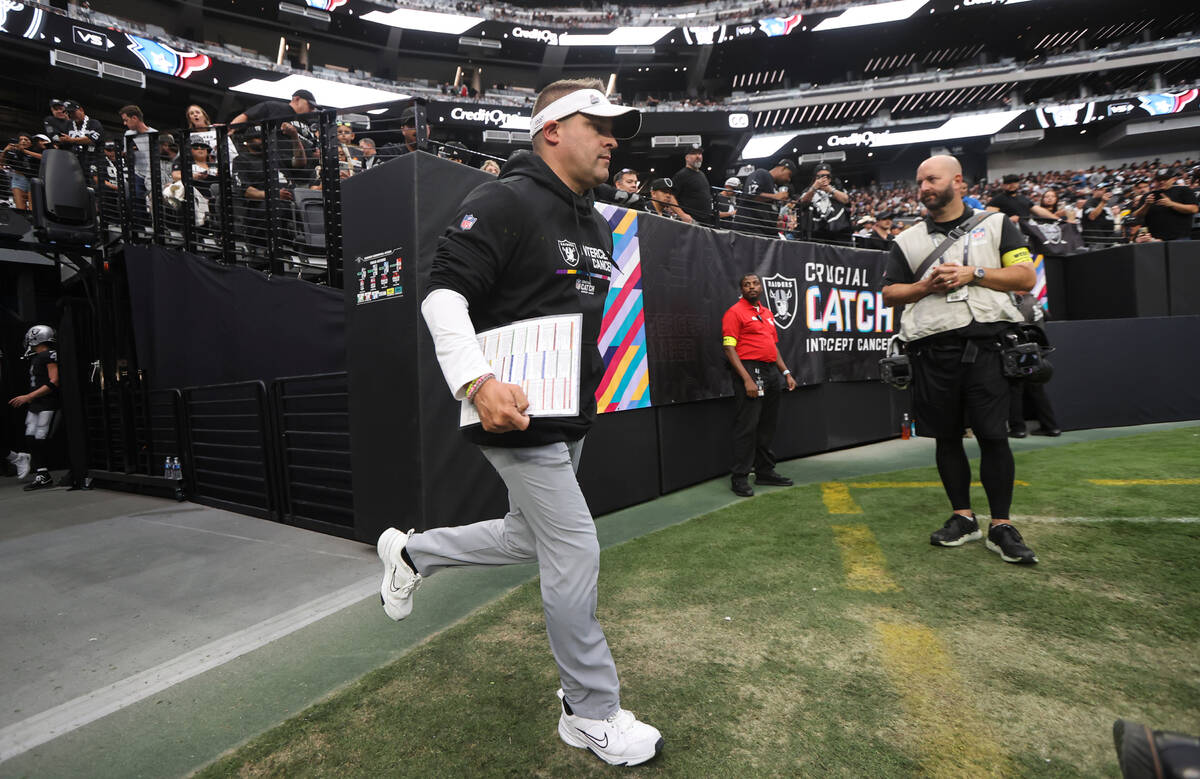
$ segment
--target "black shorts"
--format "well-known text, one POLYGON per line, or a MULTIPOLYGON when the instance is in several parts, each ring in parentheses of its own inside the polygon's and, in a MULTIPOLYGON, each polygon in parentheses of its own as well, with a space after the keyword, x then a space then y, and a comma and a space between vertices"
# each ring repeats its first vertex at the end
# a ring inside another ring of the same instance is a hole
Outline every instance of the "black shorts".
POLYGON ((908 352, 913 370, 913 406, 917 435, 934 438, 961 436, 967 424, 979 438, 1006 438, 1009 403, 1009 383, 1003 374, 1000 353, 996 345, 983 346, 977 341, 978 350, 973 362, 963 363, 963 356, 968 340, 957 340, 910 347, 908 352))

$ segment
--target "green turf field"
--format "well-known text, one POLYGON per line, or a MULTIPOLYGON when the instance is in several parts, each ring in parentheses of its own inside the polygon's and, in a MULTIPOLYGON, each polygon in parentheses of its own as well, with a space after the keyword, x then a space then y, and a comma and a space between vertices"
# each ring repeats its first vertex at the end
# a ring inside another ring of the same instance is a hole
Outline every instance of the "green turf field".
MULTIPOLYGON (((204 776, 600 776, 620 770, 681 777, 758 776, 1117 776, 1110 726, 1118 716, 1165 728, 1200 734, 1200 428, 1194 427, 1018 454, 1014 519, 1042 562, 1029 568, 1005 564, 978 541, 954 550, 930 547, 927 537, 949 513, 932 466, 773 492, 607 550, 602 557, 600 612, 623 683, 623 705, 664 732, 665 753, 639 769, 614 769, 558 740, 557 674, 549 654, 535 580, 200 772, 204 776)), ((987 502, 977 487, 976 509, 985 515, 987 502)))

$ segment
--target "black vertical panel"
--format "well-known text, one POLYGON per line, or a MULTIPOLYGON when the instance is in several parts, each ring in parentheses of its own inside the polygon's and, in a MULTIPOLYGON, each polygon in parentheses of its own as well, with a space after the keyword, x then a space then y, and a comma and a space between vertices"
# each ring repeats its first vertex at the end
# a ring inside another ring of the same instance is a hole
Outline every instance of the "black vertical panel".
POLYGON ((585 440, 578 477, 580 484, 593 515, 599 515, 656 498, 660 493, 657 410, 650 408, 600 414, 585 440))
POLYGON ((387 526, 422 529, 465 524, 503 513, 507 506, 502 483, 477 448, 466 444, 458 431, 458 407, 445 383, 420 308, 438 239, 467 193, 491 177, 481 171, 418 152, 370 169, 343 183, 343 272, 347 321, 347 359, 356 538, 372 543, 387 526), (358 259, 393 250, 402 258, 402 295, 359 303, 358 259), (426 189, 436 181, 436 192, 426 189))
POLYGON ((159 246, 127 245, 124 250, 138 366, 144 371, 149 388, 157 389, 207 385, 256 379, 268 382, 280 376, 334 372, 344 370, 344 310, 338 292, 297 279, 266 275, 251 269, 221 265, 199 256, 159 246))
POLYGON ((1169 308, 1171 315, 1191 315, 1200 314, 1200 241, 1172 241, 1166 243, 1169 308))
POLYGON ((1099 251, 1064 258, 1066 294, 1072 319, 1164 316, 1168 314, 1165 249, 1163 242, 1117 246, 1099 251))
MULTIPOLYGON (((729 472, 732 441, 732 426, 735 402, 732 397, 657 407, 660 448, 660 475, 663 493, 668 493, 729 472)), ((786 418, 787 410, 781 410, 781 418, 786 418)))
POLYGON ((1050 356, 1056 370, 1046 389, 1063 430, 1131 425, 1200 418, 1200 360, 1196 359, 1195 344, 1200 343, 1200 315, 1048 323, 1047 332, 1057 350, 1050 356))
POLYGON ((827 432, 824 450, 838 449, 892 437, 899 432, 899 421, 895 415, 892 395, 895 391, 881 382, 845 382, 841 383, 825 383, 821 388, 824 395, 824 415, 827 432))

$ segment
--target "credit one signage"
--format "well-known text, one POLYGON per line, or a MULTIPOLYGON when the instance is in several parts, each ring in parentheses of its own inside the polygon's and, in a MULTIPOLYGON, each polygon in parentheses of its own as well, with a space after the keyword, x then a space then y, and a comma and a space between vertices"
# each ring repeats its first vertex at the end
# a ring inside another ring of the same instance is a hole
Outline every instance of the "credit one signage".
POLYGON ((508 107, 450 104, 431 102, 428 107, 429 123, 435 126, 450 126, 486 129, 500 129, 529 131, 530 116, 520 113, 519 109, 508 107))

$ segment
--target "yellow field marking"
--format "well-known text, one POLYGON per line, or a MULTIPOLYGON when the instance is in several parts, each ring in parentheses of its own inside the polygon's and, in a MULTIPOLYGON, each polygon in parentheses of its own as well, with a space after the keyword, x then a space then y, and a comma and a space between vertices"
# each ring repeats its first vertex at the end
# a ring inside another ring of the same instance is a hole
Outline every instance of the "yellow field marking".
MULTIPOLYGON (((910 482, 852 482, 845 486, 855 488, 878 489, 895 488, 923 488, 942 487, 941 481, 912 481, 910 482)), ((1014 486, 1029 486, 1029 483, 1021 480, 1014 480, 1014 486)), ((982 487, 981 483, 977 481, 970 483, 974 487, 982 487)))
MULTIPOLYGON (((913 481, 909 482, 825 482, 821 484, 822 498, 829 514, 841 515, 850 514, 862 514, 863 510, 850 494, 850 488, 881 489, 897 488, 901 489, 912 488, 930 488, 943 486, 937 481, 913 481)), ((1030 486, 1028 482, 1015 479, 1014 486, 1030 486)), ((980 482, 972 482, 972 487, 981 487, 980 482)))
POLYGON ((867 526, 860 524, 831 526, 841 555, 848 588, 854 590, 882 593, 901 589, 886 571, 886 561, 874 535, 867 526))
POLYGON ((1168 479, 1087 479, 1090 483, 1102 486, 1136 486, 1185 485, 1200 485, 1200 479, 1178 478, 1170 478, 1168 479))
POLYGON ((829 514, 859 514, 863 513, 862 509, 852 498, 846 485, 839 482, 825 482, 821 484, 822 497, 829 514))
POLYGON ((960 677, 941 642, 930 628, 911 623, 901 624, 879 622, 874 626, 881 640, 883 665, 892 685, 901 695, 908 722, 918 728, 920 755, 924 775, 936 777, 962 777, 1003 776, 1013 773, 1005 755, 999 748, 995 739, 969 702, 960 677))

